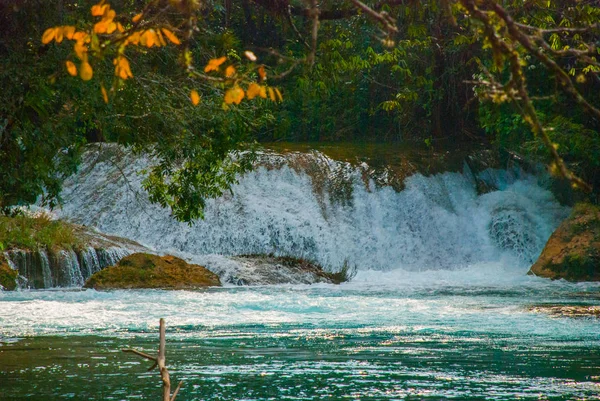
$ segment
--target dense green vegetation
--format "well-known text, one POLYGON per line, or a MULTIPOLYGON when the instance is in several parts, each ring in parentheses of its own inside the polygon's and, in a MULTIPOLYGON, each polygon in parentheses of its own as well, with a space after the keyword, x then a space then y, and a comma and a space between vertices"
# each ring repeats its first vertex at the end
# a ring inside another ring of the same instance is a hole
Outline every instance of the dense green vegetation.
POLYGON ((69 248, 77 245, 80 241, 74 232, 72 226, 59 220, 52 220, 47 216, 43 215, 35 217, 25 216, 21 215, 12 217, 4 216, 0 215, 0 251, 11 248, 20 248, 33 249, 44 248, 51 249, 56 247, 69 248))
POLYGON ((254 0, 216 2, 132 0, 111 4, 128 35, 138 25, 132 18, 144 9, 143 27, 170 27, 182 44, 126 51, 133 77, 126 80, 116 78, 112 59, 121 55, 117 40, 106 34, 92 34, 94 78, 84 81, 69 75, 64 60, 76 60, 69 44, 52 42, 44 46, 40 40, 48 27, 70 25, 91 31, 99 19, 88 14, 95 2, 23 0, 0 4, 0 208, 34 202, 39 195, 51 206, 59 200, 61 180, 75 169, 85 143, 114 142, 151 154, 158 162, 144 183, 152 200, 172 209, 175 218, 188 221, 201 217, 205 199, 227 192, 238 174, 250 168, 251 153, 239 153, 255 147, 255 140, 418 142, 436 147, 442 138, 454 142, 485 141, 536 161, 551 163, 555 172, 577 185, 597 188, 600 181, 600 154, 599 127, 600 82, 597 56, 599 7, 592 1, 487 1, 364 2, 298 2, 254 0), (281 103, 259 98, 234 105, 222 102, 228 89, 241 83, 212 71, 207 79, 202 67, 223 56, 246 82, 265 80, 252 66, 265 64, 268 84, 280 89, 285 100, 281 103), (247 49, 259 56, 255 65, 243 56, 247 49), (199 93, 196 106, 189 99, 191 90, 199 93), (104 87, 108 88, 107 105, 100 92, 104 87))

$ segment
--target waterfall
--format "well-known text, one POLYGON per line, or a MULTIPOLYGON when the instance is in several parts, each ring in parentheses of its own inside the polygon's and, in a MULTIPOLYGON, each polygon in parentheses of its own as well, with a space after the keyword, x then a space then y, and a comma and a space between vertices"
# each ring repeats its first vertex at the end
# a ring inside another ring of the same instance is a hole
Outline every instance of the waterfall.
POLYGON ((568 213, 568 208, 561 206, 538 178, 519 170, 487 170, 474 175, 466 165, 463 172, 450 172, 429 176, 415 174, 404 180, 401 191, 384 182, 393 180, 386 174, 373 175, 366 164, 356 166, 332 160, 318 152, 285 155, 265 154, 260 157, 255 170, 244 175, 233 189, 234 194, 206 202, 205 219, 189 225, 175 221, 166 209, 150 203, 141 186, 143 175, 139 173, 152 162, 146 158, 116 151, 113 146, 108 153, 119 156, 110 160, 93 150, 86 153, 81 170, 66 182, 62 195, 64 202, 59 215, 108 233, 133 239, 158 251, 186 255, 199 263, 208 255, 274 254, 300 257, 318 262, 327 269, 336 270, 346 261, 361 269, 392 270, 458 269, 473 264, 506 260, 515 265, 528 266, 538 256, 551 233, 568 213), (477 182, 484 181, 491 190, 483 195, 477 192, 477 182))
POLYGON ((3 253, 11 268, 19 271, 19 288, 36 288, 34 289, 61 287, 81 287, 92 274, 108 266, 114 265, 121 259, 131 253, 131 250, 118 247, 98 248, 89 246, 82 249, 65 249, 50 251, 44 249, 30 250, 13 249, 3 253))

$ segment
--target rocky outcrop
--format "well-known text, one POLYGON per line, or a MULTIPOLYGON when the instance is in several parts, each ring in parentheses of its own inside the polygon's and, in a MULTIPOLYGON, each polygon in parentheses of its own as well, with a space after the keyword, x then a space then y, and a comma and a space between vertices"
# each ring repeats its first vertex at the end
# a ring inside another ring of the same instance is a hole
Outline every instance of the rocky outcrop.
POLYGON ((565 279, 571 281, 600 281, 600 208, 589 204, 577 204, 572 213, 558 228, 549 239, 539 258, 531 268, 528 274, 554 279, 565 279))
POLYGON ((124 258, 114 266, 109 267, 91 276, 84 285, 85 288, 93 288, 98 290, 117 289, 192 289, 222 285, 217 275, 203 267, 198 265, 189 264, 183 260, 173 256, 159 256, 146 253, 135 253, 124 258))
POLYGON ((3 254, 0 254, 0 290, 15 290, 17 286, 18 271, 12 268, 7 259, 3 254))
POLYGON ((12 248, 1 254, 0 269, 4 274, 0 273, 0 284, 6 290, 21 288, 39 289, 61 287, 81 287, 87 278, 104 268, 113 265, 126 256, 134 252, 148 251, 145 247, 128 239, 100 234, 83 226, 71 225, 78 242, 76 245, 49 248, 27 249, 12 248))
POLYGON ((354 271, 347 266, 343 267, 340 272, 333 273, 324 271, 319 265, 303 259, 288 257, 280 257, 272 255, 241 255, 243 256, 205 258, 204 262, 209 269, 219 275, 223 282, 236 285, 264 285, 287 284, 305 284, 326 283, 339 284, 352 278, 354 271))

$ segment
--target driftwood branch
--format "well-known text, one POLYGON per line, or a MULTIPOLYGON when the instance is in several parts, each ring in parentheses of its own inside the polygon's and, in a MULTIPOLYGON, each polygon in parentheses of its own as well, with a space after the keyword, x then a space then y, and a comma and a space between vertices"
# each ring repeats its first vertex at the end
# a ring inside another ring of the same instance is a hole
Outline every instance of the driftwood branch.
POLYGON ((153 366, 148 370, 152 370, 156 367, 158 367, 163 385, 163 390, 162 401, 175 401, 175 400, 184 381, 180 381, 172 396, 171 393, 171 387, 170 376, 166 364, 166 331, 164 319, 160 318, 159 341, 159 346, 158 355, 155 357, 140 351, 133 349, 122 349, 123 352, 132 353, 137 355, 143 358, 154 362, 153 366))

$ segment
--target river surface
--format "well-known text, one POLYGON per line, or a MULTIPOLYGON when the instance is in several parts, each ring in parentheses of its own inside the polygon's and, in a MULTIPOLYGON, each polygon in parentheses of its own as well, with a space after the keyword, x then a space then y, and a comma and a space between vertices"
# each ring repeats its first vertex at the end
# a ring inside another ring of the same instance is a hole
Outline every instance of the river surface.
POLYGON ((404 400, 480 399, 501 400, 528 399, 577 400, 600 400, 600 322, 599 318, 552 315, 531 307, 543 305, 600 306, 600 285, 548 281, 526 276, 521 269, 510 270, 497 266, 475 266, 457 271, 407 272, 362 272, 350 283, 339 285, 230 287, 200 291, 114 291, 110 292, 50 290, 0 293, 0 400, 35 399, 89 399, 98 400, 159 399, 161 382, 157 371, 147 372, 149 363, 119 349, 133 347, 154 354, 158 344, 158 319, 164 317, 167 323, 167 360, 173 381, 185 381, 178 400, 315 400, 319 399, 404 400))

